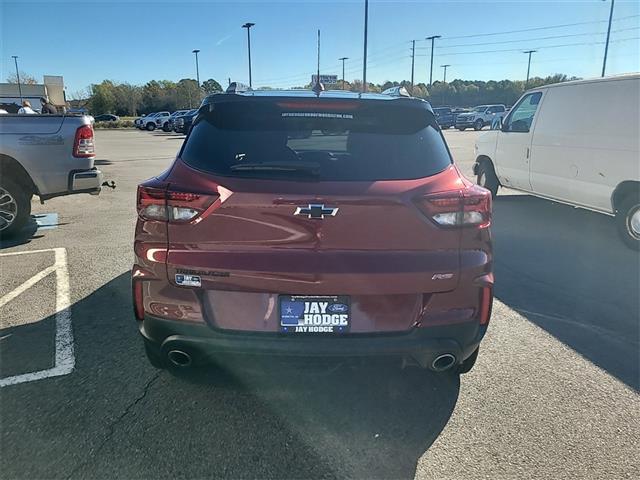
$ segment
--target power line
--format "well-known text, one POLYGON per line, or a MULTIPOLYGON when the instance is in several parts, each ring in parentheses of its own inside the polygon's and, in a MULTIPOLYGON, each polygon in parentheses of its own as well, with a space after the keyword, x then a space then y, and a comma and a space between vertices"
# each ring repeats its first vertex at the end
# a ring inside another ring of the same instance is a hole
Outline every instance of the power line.
MULTIPOLYGON (((591 33, 583 33, 559 35, 512 40, 507 40, 495 42, 473 43, 450 45, 445 45, 438 48, 440 49, 446 49, 464 47, 477 46, 492 45, 527 42, 574 37, 587 36, 605 35, 607 32, 595 32, 591 33)), ((611 33, 616 33, 640 29, 640 25, 635 27, 625 28, 611 31, 611 33)), ((427 50, 429 47, 417 47, 422 50, 427 50)))
MULTIPOLYGON (((441 57, 445 57, 459 55, 481 54, 488 53, 515 52, 519 52, 522 50, 519 48, 515 49, 509 49, 487 50, 478 51, 470 52, 458 52, 442 54, 436 56, 441 57)), ((570 46, 595 45, 601 45, 606 42, 580 42, 576 43, 560 44, 543 46, 535 47, 538 49, 545 49, 558 48, 570 46)), ((634 40, 640 39, 640 37, 633 37, 629 38, 613 40, 610 43, 634 40)), ((420 56, 427 56, 426 54, 420 56)))
MULTIPOLYGON (((507 34, 527 32, 536 31, 559 28, 563 28, 582 25, 603 23, 607 23, 607 20, 594 20, 596 21, 579 22, 564 24, 536 27, 525 29, 496 32, 484 33, 467 35, 446 37, 447 40, 452 39, 473 38, 487 36, 491 36, 507 34)), ((640 15, 632 15, 630 16, 622 17, 612 20, 615 21, 620 21, 622 20, 640 17, 640 15)))

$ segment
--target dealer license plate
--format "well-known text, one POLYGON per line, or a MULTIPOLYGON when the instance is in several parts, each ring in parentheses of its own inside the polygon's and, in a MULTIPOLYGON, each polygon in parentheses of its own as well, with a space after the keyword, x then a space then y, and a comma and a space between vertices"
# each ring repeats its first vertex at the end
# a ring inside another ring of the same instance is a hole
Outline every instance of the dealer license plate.
POLYGON ((305 334, 326 333, 341 334, 349 331, 351 316, 349 296, 313 296, 279 295, 279 304, 280 332, 305 334))

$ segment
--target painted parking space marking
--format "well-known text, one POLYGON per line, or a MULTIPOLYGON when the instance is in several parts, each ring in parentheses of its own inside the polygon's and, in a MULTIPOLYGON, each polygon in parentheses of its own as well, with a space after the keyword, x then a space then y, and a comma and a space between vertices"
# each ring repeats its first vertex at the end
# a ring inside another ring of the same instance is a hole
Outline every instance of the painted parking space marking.
POLYGON ((59 376, 67 375, 73 371, 75 363, 72 326, 71 322, 69 277, 67 263, 67 253, 65 248, 52 248, 54 249, 37 250, 7 253, 0 253, 0 257, 4 257, 49 252, 54 252, 54 265, 48 267, 21 284, 13 290, 0 298, 0 306, 4 305, 11 301, 49 275, 55 272, 56 278, 55 337, 55 359, 53 368, 8 377, 0 379, 0 387, 2 387, 59 376))

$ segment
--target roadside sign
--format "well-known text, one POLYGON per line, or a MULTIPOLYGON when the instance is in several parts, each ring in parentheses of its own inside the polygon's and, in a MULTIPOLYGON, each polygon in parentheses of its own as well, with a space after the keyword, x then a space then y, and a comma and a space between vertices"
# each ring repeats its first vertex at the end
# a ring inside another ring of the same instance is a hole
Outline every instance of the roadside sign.
MULTIPOLYGON (((336 75, 320 75, 320 82, 325 85, 332 84, 337 84, 338 80, 338 76, 336 75)), ((317 82, 317 76, 318 75, 314 74, 312 76, 311 83, 314 84, 317 82)))

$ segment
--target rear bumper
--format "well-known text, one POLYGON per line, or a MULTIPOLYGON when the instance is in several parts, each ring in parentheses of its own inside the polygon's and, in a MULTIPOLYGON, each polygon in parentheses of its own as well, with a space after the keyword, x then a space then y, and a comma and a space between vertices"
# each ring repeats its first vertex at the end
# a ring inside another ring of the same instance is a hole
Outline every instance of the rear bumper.
POLYGON ((459 364, 474 352, 485 334, 487 327, 475 322, 454 325, 414 328, 407 332, 388 334, 358 334, 338 336, 299 336, 275 333, 252 333, 218 330, 206 325, 167 320, 148 315, 139 323, 140 332, 150 347, 164 357, 172 350, 180 350, 189 353, 195 363, 206 363, 207 359, 226 354, 235 354, 257 356, 293 356, 316 357, 396 357, 411 360, 423 367, 429 367, 436 357, 445 353, 453 354, 459 364))
POLYGON ((87 193, 97 195, 101 192, 101 187, 104 181, 103 174, 101 171, 94 167, 90 169, 73 170, 68 174, 67 181, 67 186, 66 190, 53 193, 39 195, 42 201, 58 197, 83 193, 87 193))

